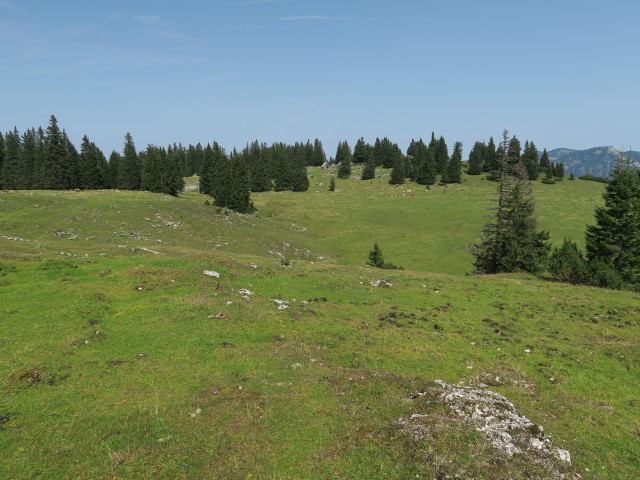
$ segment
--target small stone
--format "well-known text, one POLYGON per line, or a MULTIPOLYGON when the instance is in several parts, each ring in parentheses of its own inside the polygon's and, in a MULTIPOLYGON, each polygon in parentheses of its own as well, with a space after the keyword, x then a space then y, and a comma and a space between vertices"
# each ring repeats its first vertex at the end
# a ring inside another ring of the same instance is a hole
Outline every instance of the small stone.
POLYGON ((220 274, 218 272, 207 270, 203 271, 204 275, 216 278, 220 278, 220 274))

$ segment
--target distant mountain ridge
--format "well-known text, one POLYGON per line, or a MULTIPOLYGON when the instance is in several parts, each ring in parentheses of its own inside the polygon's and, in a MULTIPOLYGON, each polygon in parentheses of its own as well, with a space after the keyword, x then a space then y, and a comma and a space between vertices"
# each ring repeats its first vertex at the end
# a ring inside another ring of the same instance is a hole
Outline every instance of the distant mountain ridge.
POLYGON ((605 147, 599 147, 583 150, 578 150, 563 148, 558 148, 548 152, 550 160, 555 163, 560 162, 564 164, 566 174, 573 173, 576 178, 585 174, 589 174, 600 177, 607 177, 611 171, 615 166, 615 162, 621 155, 625 157, 630 156, 632 162, 636 168, 640 168, 640 152, 636 151, 629 151, 621 152, 613 147, 609 146, 605 147))

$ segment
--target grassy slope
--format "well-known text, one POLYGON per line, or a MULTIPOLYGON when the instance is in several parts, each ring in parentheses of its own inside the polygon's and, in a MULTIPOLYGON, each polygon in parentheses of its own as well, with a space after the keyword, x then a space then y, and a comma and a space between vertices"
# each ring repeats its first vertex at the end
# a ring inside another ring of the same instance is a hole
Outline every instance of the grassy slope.
MULTIPOLYGON (((475 236, 493 185, 478 179, 467 179, 465 193, 452 187, 425 193, 409 185, 416 195, 390 199, 394 186, 340 181, 335 195, 318 186, 305 194, 271 193, 255 196, 260 218, 218 214, 194 192, 177 199, 137 192, 0 192, 0 235, 24 240, 0 239, 0 420, 1 478, 416 478, 429 478, 463 468, 478 478, 525 478, 518 463, 492 464, 474 455, 483 439, 461 427, 441 432, 435 445, 409 444, 398 435, 394 420, 418 410, 437 416, 438 406, 407 402, 407 395, 438 378, 451 382, 469 381, 487 371, 506 380, 493 388, 515 401, 522 413, 545 426, 557 445, 571 450, 577 470, 586 478, 634 479, 638 477, 638 420, 639 314, 638 295, 543 282, 524 275, 477 278, 423 272, 463 273, 471 268, 458 249, 475 236), (416 270, 380 271, 361 266, 373 241, 380 242, 388 260, 416 270), (435 459, 453 450, 458 453, 451 463, 433 463, 435 459), (390 279, 392 289, 371 287, 370 280, 390 279), (282 268, 278 253, 294 260, 292 268, 282 268), (220 281, 202 274, 207 268, 221 272, 220 281), (288 309, 278 310, 273 298, 290 301, 288 309), (255 292, 243 299, 240 288, 255 292), (225 319, 207 318, 222 311, 225 319)), ((558 240, 567 234, 576 240, 602 190, 599 184, 575 181, 537 189, 542 224, 558 240), (561 215, 548 215, 556 204, 571 205, 561 215)))

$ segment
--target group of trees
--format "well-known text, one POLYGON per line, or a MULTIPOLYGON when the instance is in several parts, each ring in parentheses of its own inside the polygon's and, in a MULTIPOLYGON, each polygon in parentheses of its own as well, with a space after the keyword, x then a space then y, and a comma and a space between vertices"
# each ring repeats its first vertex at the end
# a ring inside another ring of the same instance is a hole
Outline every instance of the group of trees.
POLYGON ((173 144, 166 147, 149 146, 139 153, 130 134, 125 135, 122 152, 112 152, 108 160, 99 148, 84 135, 79 153, 52 114, 47 130, 31 128, 21 135, 16 129, 3 135, 0 131, 0 189, 103 189, 142 190, 177 195, 184 187, 184 177, 197 174, 201 176, 200 192, 212 195, 217 205, 244 212, 251 211, 250 193, 271 190, 306 191, 309 185, 306 167, 323 165, 327 160, 322 144, 319 140, 291 145, 276 143, 270 146, 253 142, 239 152, 235 150, 228 155, 216 142, 205 147, 200 144, 185 146, 173 144))
MULTIPOLYGON (((632 168, 630 160, 619 159, 603 194, 604 204, 595 210, 595 224, 586 227, 586 256, 581 252, 576 243, 567 239, 550 254, 549 233, 537 230, 537 221, 534 211, 535 204, 527 165, 522 157, 516 160, 508 154, 511 143, 505 130, 501 145, 496 151, 495 168, 491 175, 498 181, 496 204, 491 209, 491 219, 483 226, 481 241, 471 246, 476 273, 488 274, 519 271, 539 273, 546 269, 558 280, 572 283, 619 289, 624 288, 640 290, 640 170, 632 168)), ((545 167, 551 169, 560 167, 550 164, 545 167)))
POLYGON ((604 204, 595 210, 595 224, 587 226, 585 234, 586 256, 581 252, 576 243, 566 238, 560 247, 554 249, 549 262, 549 271, 559 280, 577 284, 584 284, 607 288, 640 290, 640 170, 634 169, 628 159, 619 158, 603 193, 604 204))
POLYGON ((21 134, 15 129, 4 135, 0 134, 0 187, 4 189, 95 189, 114 188, 130 190, 147 190, 175 195, 183 189, 183 179, 177 150, 171 147, 167 150, 152 146, 147 147, 146 151, 137 154, 131 135, 126 133, 123 153, 113 151, 108 161, 100 149, 84 135, 79 153, 64 131, 59 128, 56 117, 52 115, 46 130, 32 128, 21 134))
MULTIPOLYGON (((468 168, 467 173, 470 175, 479 175, 483 173, 490 173, 489 178, 493 180, 498 180, 494 173, 500 171, 500 161, 505 156, 508 163, 514 165, 520 163, 522 167, 527 174, 529 180, 537 180, 540 173, 546 173, 550 167, 555 168, 554 172, 558 172, 557 167, 551 164, 545 148, 540 156, 534 142, 526 140, 523 148, 518 138, 514 136, 506 142, 502 141, 497 149, 492 136, 488 143, 476 141, 469 155, 468 168)), ((562 167, 562 174, 564 174, 564 167, 562 167)))
POLYGON ((339 142, 334 161, 338 166, 337 178, 348 178, 351 174, 352 164, 363 164, 361 180, 367 180, 375 178, 376 167, 391 169, 389 184, 404 184, 407 178, 422 185, 434 185, 438 180, 443 183, 461 183, 462 163, 462 142, 456 142, 450 158, 446 142, 442 135, 438 140, 433 133, 428 146, 422 139, 412 140, 405 155, 396 143, 391 142, 388 138, 377 139, 373 145, 366 143, 362 137, 357 141, 352 152, 347 141, 339 142))

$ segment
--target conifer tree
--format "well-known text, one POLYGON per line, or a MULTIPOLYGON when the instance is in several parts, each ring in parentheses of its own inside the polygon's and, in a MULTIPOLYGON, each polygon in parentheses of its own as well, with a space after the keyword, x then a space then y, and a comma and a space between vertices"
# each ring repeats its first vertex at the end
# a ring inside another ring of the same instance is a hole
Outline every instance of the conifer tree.
POLYGON ((435 157, 437 174, 440 175, 444 174, 447 164, 449 160, 448 148, 445 140, 443 136, 438 139, 435 153, 435 157))
POLYGON ((522 159, 524 165, 528 175, 529 180, 533 181, 538 179, 538 174, 539 170, 538 165, 538 152, 536 147, 533 141, 529 142, 528 139, 525 143, 522 159))
POLYGON ((340 142, 337 149, 336 154, 335 161, 338 165, 338 178, 349 178, 351 174, 352 156, 351 150, 346 140, 344 142, 340 142))
POLYGON ((295 192, 303 192, 308 190, 309 184, 308 176, 306 167, 308 163, 306 156, 293 156, 291 159, 291 190, 295 192))
POLYGON ((373 155, 369 153, 367 157, 366 163, 363 169, 361 179, 364 180, 369 180, 375 178, 375 160, 373 155))
POLYGON ((122 157, 120 153, 116 151, 112 151, 109 157, 108 166, 108 187, 113 189, 117 188, 118 171, 120 167, 122 157))
POLYGON ((368 146, 362 136, 356 143, 353 152, 353 163, 362 164, 366 162, 367 158, 367 154, 368 146))
POLYGON ((498 170, 497 154, 495 145, 493 137, 491 137, 484 152, 483 163, 483 172, 493 172, 498 170))
POLYGON ((49 124, 44 135, 44 142, 42 154, 39 164, 39 168, 36 174, 35 188, 42 189, 64 189, 69 187, 66 184, 66 176, 67 172, 65 166, 67 163, 67 147, 65 139, 58 126, 56 117, 51 115, 49 124))
POLYGON ((545 148, 540 158, 539 163, 539 170, 543 172, 546 172, 550 165, 550 160, 546 148, 545 148))
POLYGON ((555 164, 553 173, 556 178, 556 180, 561 181, 564 179, 564 164, 561 162, 559 162, 555 164))
POLYGON ((470 175, 480 175, 482 172, 482 167, 486 146, 483 142, 476 141, 473 148, 469 154, 469 164, 467 173, 470 175))
POLYGON ((21 168, 21 172, 20 189, 31 189, 33 184, 33 175, 37 164, 38 150, 38 135, 35 129, 32 128, 23 133, 22 138, 22 146, 20 158, 21 168))
POLYGON ((2 184, 4 189, 11 190, 16 190, 21 188, 22 171, 21 158, 21 137, 16 127, 14 130, 6 133, 5 140, 5 147, 3 167, 0 173, 0 184, 2 184))
POLYGON ((274 191, 283 191, 291 189, 292 181, 292 171, 290 167, 290 158, 285 145, 281 143, 277 143, 272 145, 270 149, 272 158, 272 171, 274 187, 274 191))
POLYGON ((79 188, 84 189, 95 189, 102 188, 104 184, 99 168, 100 160, 101 160, 99 151, 95 144, 89 141, 88 137, 84 134, 82 141, 79 159, 79 188))
POLYGON ((327 161, 326 156, 322 144, 320 140, 316 138, 314 141, 313 149, 312 162, 312 166, 321 166, 327 161))
POLYGON ((255 210, 250 199, 250 186, 249 171, 242 155, 238 155, 234 150, 229 162, 229 177, 228 192, 221 203, 216 198, 216 204, 226 207, 241 213, 249 213, 255 210))
POLYGON ((331 192, 334 192, 336 188, 336 186, 335 177, 332 176, 329 183, 329 188, 327 189, 331 192))
POLYGON ((396 156, 395 160, 390 177, 389 183, 393 185, 399 185, 405 183, 405 169, 404 160, 402 156, 396 156))
POLYGON ((2 179, 3 161, 4 163, 5 150, 4 137, 1 131, 0 132, 0 189, 3 189, 2 179))
POLYGON ((522 162, 513 163, 508 156, 508 132, 505 130, 498 160, 499 170, 493 175, 498 181, 496 206, 492 209, 494 213, 490 222, 482 227, 482 238, 480 242, 472 246, 471 251, 475 258, 474 265, 477 273, 488 274, 519 271, 538 272, 543 268, 549 249, 547 244, 548 232, 536 232, 537 221, 534 212, 535 204, 530 183, 527 179, 522 162))
POLYGON ((418 165, 418 169, 416 173, 416 183, 423 185, 431 185, 436 183, 436 172, 435 149, 432 144, 428 147, 423 144, 416 144, 415 155, 415 160, 418 165))
POLYGON ((79 188, 79 155, 75 147, 68 137, 65 130, 63 129, 62 134, 63 144, 65 152, 63 159, 63 167, 64 189, 75 189, 79 188))
POLYGON ((270 162, 266 145, 260 145, 256 139, 249 147, 246 155, 245 155, 250 172, 251 186, 251 192, 263 192, 271 190, 273 187, 271 176, 270 162))
POLYGON ((124 143, 123 153, 119 163, 117 182, 117 188, 125 190, 138 190, 140 187, 140 162, 135 147, 134 141, 130 133, 126 133, 124 143))
POLYGON ((378 244, 374 243, 373 249, 369 252, 368 261, 367 265, 369 265, 378 268, 384 268, 385 264, 383 256, 380 248, 378 244))
POLYGON ((454 145, 454 150, 450 159, 447 164, 445 173, 443 175, 442 181, 445 183, 462 183, 461 175, 462 161, 462 143, 457 141, 454 145))
POLYGON ((598 261, 613 268, 626 283, 633 284, 640 284, 640 171, 633 169, 629 160, 620 158, 612 172, 610 180, 606 185, 603 197, 605 204, 595 209, 595 225, 587 225, 586 238, 586 255, 590 264, 598 261))

